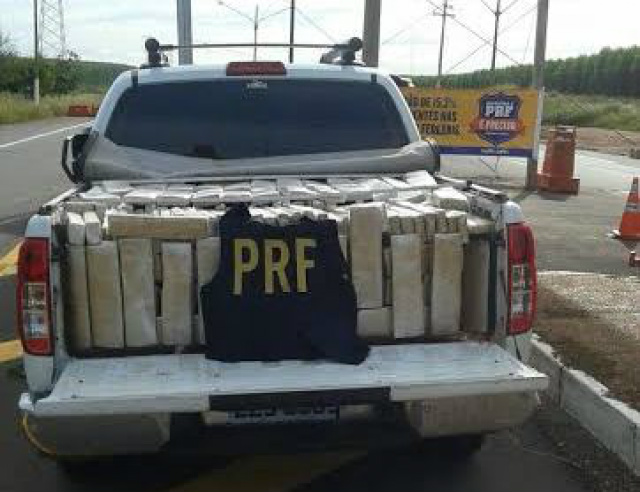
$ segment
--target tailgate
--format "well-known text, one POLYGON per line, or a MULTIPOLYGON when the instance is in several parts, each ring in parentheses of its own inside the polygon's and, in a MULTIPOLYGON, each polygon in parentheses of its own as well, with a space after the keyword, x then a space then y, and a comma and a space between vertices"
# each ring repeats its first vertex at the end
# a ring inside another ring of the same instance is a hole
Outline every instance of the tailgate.
POLYGON ((546 376, 523 364, 495 344, 470 342, 381 346, 373 347, 369 358, 358 367, 320 361, 314 362, 295 361, 271 362, 222 363, 205 359, 203 355, 167 355, 71 361, 64 370, 50 395, 33 403, 23 401, 22 408, 38 415, 59 416, 180 412, 203 412, 213 409, 230 408, 267 407, 288 404, 343 404, 382 401, 407 401, 448 397, 541 391, 548 385, 546 376))

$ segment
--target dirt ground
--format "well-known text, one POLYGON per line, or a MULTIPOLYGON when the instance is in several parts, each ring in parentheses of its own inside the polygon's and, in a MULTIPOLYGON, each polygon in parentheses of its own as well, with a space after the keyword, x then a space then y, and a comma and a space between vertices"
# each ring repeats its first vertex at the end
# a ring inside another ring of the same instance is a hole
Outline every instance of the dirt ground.
POLYGON ((573 368, 583 370, 608 387, 613 396, 635 408, 640 410, 640 325, 640 275, 621 277, 598 274, 571 274, 554 272, 540 274, 538 316, 533 330, 545 341, 552 345, 565 364, 573 368))
MULTIPOLYGON (((577 128, 577 148, 585 150, 597 151, 612 154, 629 156, 631 148, 640 148, 640 132, 610 130, 597 128, 577 128)), ((549 127, 544 127, 542 131, 542 139, 546 141, 549 129, 549 127)))

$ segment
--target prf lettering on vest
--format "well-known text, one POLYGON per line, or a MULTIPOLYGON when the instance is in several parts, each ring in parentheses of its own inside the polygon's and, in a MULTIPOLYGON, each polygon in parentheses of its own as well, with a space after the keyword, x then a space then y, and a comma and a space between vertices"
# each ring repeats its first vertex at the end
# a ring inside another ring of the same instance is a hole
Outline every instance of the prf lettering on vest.
MULTIPOLYGON (((265 239, 262 253, 264 265, 264 294, 274 294, 276 290, 276 281, 282 293, 288 293, 292 291, 290 279, 286 276, 286 268, 292 260, 290 248, 284 240, 276 239, 265 239)), ((234 295, 242 295, 245 277, 255 271, 258 267, 260 259, 260 250, 258 244, 255 240, 238 238, 233 240, 234 270, 234 282, 233 289, 234 295)), ((308 257, 308 250, 317 247, 316 240, 311 238, 295 238, 294 258, 296 273, 296 293, 308 293, 308 279, 307 274, 309 270, 315 267, 315 261, 308 257)))

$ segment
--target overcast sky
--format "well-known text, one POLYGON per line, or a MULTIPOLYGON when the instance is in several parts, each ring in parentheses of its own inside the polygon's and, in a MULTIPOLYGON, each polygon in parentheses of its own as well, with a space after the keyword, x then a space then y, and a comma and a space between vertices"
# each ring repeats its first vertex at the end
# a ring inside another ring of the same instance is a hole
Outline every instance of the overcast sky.
MULTIPOLYGON (((176 42, 175 0, 64 0, 68 48, 78 53, 83 59, 138 64, 144 59, 143 40, 152 34, 163 42, 176 42)), ((597 52, 604 46, 618 47, 640 44, 640 0, 551 0, 548 57, 557 58, 597 52)), ((383 0, 381 65, 390 70, 402 73, 431 74, 436 72, 440 31, 440 17, 435 17, 430 2, 439 4, 442 0, 383 0)), ((489 66, 491 49, 479 38, 491 39, 493 31, 493 15, 481 0, 448 0, 454 5, 455 19, 448 21, 444 62, 444 71, 462 72, 489 66), (476 54, 462 61, 477 49, 476 54)), ((361 33, 364 0, 298 0, 297 41, 322 43, 345 39, 361 33)), ((252 42, 253 33, 251 21, 212 0, 192 0, 194 42, 252 42)), ((501 25, 504 30, 500 40, 499 65, 506 65, 531 61, 533 57, 536 0, 502 0, 503 7, 513 4, 502 16, 501 25)), ((288 40, 288 0, 227 0, 225 2, 252 17, 258 3, 261 16, 270 16, 259 24, 260 41, 283 42, 288 40)), ((0 0, 0 30, 9 35, 20 53, 32 54, 32 0, 0 0)), ((196 52, 195 62, 248 58, 250 50, 196 52)), ((260 57, 264 59, 286 59, 284 50, 261 50, 260 57)), ((297 55, 298 61, 316 61, 319 52, 300 51, 297 55)), ((497 0, 484 0, 494 6, 497 0)))

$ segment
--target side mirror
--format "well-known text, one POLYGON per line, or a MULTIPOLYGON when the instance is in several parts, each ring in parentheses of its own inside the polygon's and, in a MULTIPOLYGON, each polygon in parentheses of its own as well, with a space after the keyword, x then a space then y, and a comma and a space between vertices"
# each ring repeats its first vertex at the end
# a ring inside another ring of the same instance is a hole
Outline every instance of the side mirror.
POLYGON ((63 142, 61 160, 61 166, 68 179, 74 183, 78 183, 82 178, 78 174, 78 161, 83 153, 85 144, 89 138, 89 132, 82 133, 67 137, 63 142), (71 149, 71 165, 69 165, 69 149, 71 149))
POLYGON ((89 133, 83 133, 79 134, 71 136, 71 154, 73 159, 75 160, 79 158, 83 152, 84 146, 87 141, 89 137, 89 133))

